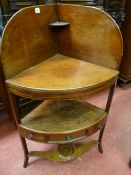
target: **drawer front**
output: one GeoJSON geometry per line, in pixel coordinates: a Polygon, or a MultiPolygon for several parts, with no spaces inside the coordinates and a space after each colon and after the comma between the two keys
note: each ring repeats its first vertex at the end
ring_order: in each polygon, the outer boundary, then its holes
{"type": "Polygon", "coordinates": [[[21,127],[19,127],[18,131],[19,129],[19,135],[23,137],[29,139],[27,140],[32,140],[33,141],[45,143],[48,142],[48,136],[42,133],[43,134],[39,133],[25,129],[21,127]]]}
{"type": "Polygon", "coordinates": [[[41,133],[33,131],[26,129],[21,126],[19,126],[19,132],[20,136],[21,136],[30,140],[31,140],[44,143],[55,144],[62,144],[69,143],[73,142],[78,141],[87,137],[88,136],[92,135],[93,134],[99,130],[105,125],[106,119],[106,118],[104,119],[100,122],[92,126],[91,127],[76,131],[69,133],[41,133]]]}

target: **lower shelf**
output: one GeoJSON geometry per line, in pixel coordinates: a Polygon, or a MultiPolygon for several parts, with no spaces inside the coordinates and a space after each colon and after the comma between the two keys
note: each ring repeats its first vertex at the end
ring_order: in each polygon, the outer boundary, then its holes
{"type": "Polygon", "coordinates": [[[27,115],[21,120],[21,124],[19,126],[19,132],[21,136],[31,140],[48,143],[57,144],[61,144],[70,143],[83,139],[101,129],[104,124],[105,124],[106,120],[107,113],[103,110],[86,102],[74,100],[69,100],[51,101],[47,100],[40,104],[40,105],[27,115]]]}

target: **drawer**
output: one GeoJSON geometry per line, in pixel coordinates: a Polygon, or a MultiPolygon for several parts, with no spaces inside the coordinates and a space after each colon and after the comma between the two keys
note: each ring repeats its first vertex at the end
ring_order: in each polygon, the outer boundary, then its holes
{"type": "Polygon", "coordinates": [[[39,142],[43,143],[58,144],[62,144],[74,142],[78,141],[87,137],[88,136],[92,135],[93,134],[99,130],[105,125],[106,119],[104,119],[104,120],[92,126],[91,127],[76,131],[67,133],[60,133],[62,134],[58,133],[59,134],[55,133],[41,133],[30,130],[23,128],[20,126],[19,127],[19,132],[20,136],[21,136],[30,140],[39,142]]]}

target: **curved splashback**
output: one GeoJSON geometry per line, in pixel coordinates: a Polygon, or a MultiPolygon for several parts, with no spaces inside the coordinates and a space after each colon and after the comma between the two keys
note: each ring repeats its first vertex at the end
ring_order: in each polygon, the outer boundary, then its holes
{"type": "Polygon", "coordinates": [[[59,39],[60,53],[69,56],[79,59],[106,67],[113,69],[118,69],[120,63],[122,52],[123,45],[122,42],[122,37],[119,28],[116,23],[108,14],[101,10],[94,7],[85,6],[73,5],[65,5],[59,4],[59,17],[61,21],[66,21],[70,23],[70,26],[60,31],[59,39]]]}
{"type": "Polygon", "coordinates": [[[3,35],[2,42],[1,59],[3,66],[6,79],[48,58],[58,53],[78,59],[84,60],[92,63],[113,69],[118,69],[121,58],[122,52],[122,39],[120,31],[117,25],[113,19],[107,14],[99,9],[93,7],[85,6],[74,5],[64,4],[50,4],[46,5],[30,7],[21,10],[14,15],[10,20],[5,28],[3,35]],[[50,27],[50,24],[57,20],[57,14],[59,21],[70,23],[68,26],[63,26],[50,27]],[[56,14],[56,8],[59,11],[56,14]]]}
{"type": "Polygon", "coordinates": [[[48,25],[50,23],[56,20],[55,5],[53,4],[51,5],[40,6],[28,7],[23,9],[19,11],[11,18],[6,26],[3,34],[2,43],[2,53],[1,58],[3,66],[4,71],[6,78],[10,77],[36,64],[53,55],[58,52],[57,49],[56,32],[50,29],[48,25]]]}

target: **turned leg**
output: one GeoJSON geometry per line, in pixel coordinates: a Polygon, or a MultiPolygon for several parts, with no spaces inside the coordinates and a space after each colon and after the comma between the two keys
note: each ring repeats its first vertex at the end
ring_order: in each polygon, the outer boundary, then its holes
{"type": "MultiPolygon", "coordinates": [[[[18,105],[16,96],[13,94],[9,93],[9,96],[11,104],[13,116],[15,120],[15,124],[16,122],[17,127],[19,127],[19,125],[21,122],[20,118],[20,114],[18,105]]],[[[28,154],[28,150],[25,138],[20,136],[20,138],[24,154],[24,156],[25,158],[23,167],[26,168],[28,164],[28,158],[29,160],[28,154]]]]}
{"type": "Polygon", "coordinates": [[[100,153],[103,153],[102,144],[102,140],[105,127],[106,126],[102,127],[99,134],[98,145],[98,149],[100,153]]]}
{"type": "MultiPolygon", "coordinates": [[[[113,96],[115,85],[115,84],[110,88],[107,102],[105,110],[105,112],[109,113],[110,108],[113,96]]],[[[98,141],[98,149],[100,153],[103,153],[102,144],[102,140],[105,128],[106,124],[104,126],[100,128],[100,131],[98,141]]]]}
{"type": "Polygon", "coordinates": [[[29,157],[28,154],[28,150],[25,138],[24,138],[20,136],[21,141],[24,154],[25,159],[24,162],[23,167],[26,168],[28,164],[29,157]]]}

